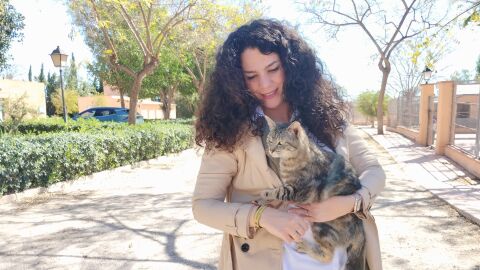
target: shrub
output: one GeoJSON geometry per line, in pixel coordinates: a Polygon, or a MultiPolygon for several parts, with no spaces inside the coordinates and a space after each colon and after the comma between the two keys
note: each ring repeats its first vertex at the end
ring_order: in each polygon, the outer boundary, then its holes
{"type": "Polygon", "coordinates": [[[100,132],[94,132],[90,129],[78,132],[62,132],[37,135],[14,136],[6,135],[0,139],[0,191],[0,195],[18,192],[28,188],[39,187],[46,187],[51,184],[100,171],[157,157],[168,153],[177,152],[193,146],[193,132],[191,126],[171,123],[160,124],[156,123],[147,123],[143,125],[133,126],[123,125],[122,128],[104,129],[100,132]]]}

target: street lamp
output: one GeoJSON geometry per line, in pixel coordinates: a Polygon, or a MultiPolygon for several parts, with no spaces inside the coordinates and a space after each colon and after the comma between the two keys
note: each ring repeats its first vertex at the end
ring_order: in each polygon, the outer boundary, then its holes
{"type": "Polygon", "coordinates": [[[64,121],[66,124],[67,120],[67,113],[65,101],[63,85],[62,70],[62,66],[66,66],[68,55],[61,52],[59,46],[58,45],[56,49],[55,50],[54,49],[50,55],[52,59],[52,61],[55,67],[59,67],[60,71],[61,92],[62,96],[63,116],[64,121]]]}
{"type": "Polygon", "coordinates": [[[427,85],[428,84],[428,80],[430,79],[432,74],[432,70],[428,68],[430,67],[426,66],[424,71],[422,71],[423,76],[426,81],[427,85]]]}

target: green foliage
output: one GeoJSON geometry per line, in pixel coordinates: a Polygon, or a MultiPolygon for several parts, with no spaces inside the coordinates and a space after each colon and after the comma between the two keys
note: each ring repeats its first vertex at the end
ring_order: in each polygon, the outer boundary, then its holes
{"type": "Polygon", "coordinates": [[[190,118],[194,116],[197,106],[199,99],[199,94],[196,92],[191,93],[193,94],[187,95],[177,95],[176,100],[176,117],[179,118],[190,118]]]}
{"type": "Polygon", "coordinates": [[[36,76],[35,79],[36,81],[45,83],[46,82],[45,77],[44,70],[44,66],[42,62],[40,72],[37,78],[36,76]]]}
{"type": "MultiPolygon", "coordinates": [[[[358,96],[355,102],[358,109],[361,113],[368,117],[371,117],[372,121],[372,126],[373,124],[373,120],[377,115],[377,109],[379,94],[379,92],[373,91],[364,91],[358,96]]],[[[384,115],[386,115],[388,108],[389,97],[390,96],[386,95],[383,100],[383,111],[384,115]]]]}
{"type": "Polygon", "coordinates": [[[3,128],[3,132],[14,133],[18,130],[19,125],[20,125],[27,115],[34,116],[38,113],[35,109],[29,108],[27,102],[24,100],[28,97],[26,93],[21,96],[16,98],[6,98],[3,102],[3,109],[5,116],[5,121],[6,122],[2,123],[3,128]]]}
{"type": "Polygon", "coordinates": [[[28,81],[30,81],[31,83],[32,79],[32,67],[30,64],[28,75],[28,81]]]}
{"type": "Polygon", "coordinates": [[[475,68],[476,76],[475,74],[476,80],[480,80],[480,54],[476,62],[476,66],[475,68]]]}
{"type": "MultiPolygon", "coordinates": [[[[68,114],[73,114],[78,112],[78,97],[79,95],[77,91],[69,89],[65,90],[64,89],[65,98],[64,96],[67,113],[68,114]]],[[[61,89],[58,89],[52,94],[51,99],[52,103],[55,109],[55,113],[59,115],[63,115],[63,107],[61,89]]]]}
{"type": "Polygon", "coordinates": [[[24,16],[16,11],[16,9],[11,5],[9,0],[0,0],[0,65],[0,72],[7,68],[8,64],[7,62],[9,58],[7,54],[8,51],[12,42],[16,40],[20,41],[23,37],[22,31],[24,27],[24,16]]]}
{"type": "Polygon", "coordinates": [[[68,89],[78,91],[78,83],[77,68],[74,55],[72,52],[70,63],[70,66],[66,69],[65,74],[65,83],[66,89],[68,89]]]}
{"type": "MultiPolygon", "coordinates": [[[[463,26],[465,27],[470,24],[475,24],[478,26],[480,26],[480,8],[477,7],[477,8],[473,10],[473,11],[464,21],[463,26]]],[[[475,5],[480,5],[480,2],[479,2],[475,5]]]]}
{"type": "Polygon", "coordinates": [[[69,180],[85,175],[157,157],[169,153],[177,152],[191,147],[193,143],[193,132],[191,126],[172,122],[164,123],[146,123],[132,127],[125,124],[116,124],[122,128],[94,130],[90,129],[79,132],[69,132],[53,133],[34,136],[5,136],[0,139],[0,189],[0,195],[18,192],[33,187],[44,187],[60,181],[69,180]]]}
{"type": "MultiPolygon", "coordinates": [[[[126,126],[122,123],[108,122],[101,122],[93,118],[89,119],[85,119],[81,118],[76,121],[69,121],[65,124],[62,117],[48,117],[50,118],[35,119],[27,120],[20,123],[17,128],[17,133],[21,134],[30,135],[36,135],[45,133],[64,132],[84,132],[88,131],[95,132],[97,131],[100,132],[105,129],[111,129],[111,130],[124,128],[122,127],[126,126]]],[[[0,129],[5,131],[7,127],[0,125],[0,129]]]]}
{"type": "Polygon", "coordinates": [[[451,74],[450,79],[453,81],[469,81],[472,77],[469,70],[465,69],[460,70],[462,71],[456,71],[451,74]]]}

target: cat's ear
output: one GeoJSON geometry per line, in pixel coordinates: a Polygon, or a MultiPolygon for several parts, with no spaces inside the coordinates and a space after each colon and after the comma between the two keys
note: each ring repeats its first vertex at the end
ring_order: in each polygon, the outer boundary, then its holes
{"type": "Polygon", "coordinates": [[[296,137],[299,137],[299,135],[303,130],[300,123],[297,121],[292,122],[289,126],[288,129],[288,130],[294,133],[296,137]]]}
{"type": "Polygon", "coordinates": [[[269,130],[273,130],[276,126],[276,123],[271,119],[267,116],[265,114],[264,118],[266,121],[267,125],[269,128],[269,130]]]}

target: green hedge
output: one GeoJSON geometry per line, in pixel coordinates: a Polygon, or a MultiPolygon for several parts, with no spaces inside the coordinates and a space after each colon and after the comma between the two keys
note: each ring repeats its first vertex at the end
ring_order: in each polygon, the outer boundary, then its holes
{"type": "MultiPolygon", "coordinates": [[[[25,121],[19,124],[17,128],[17,133],[28,135],[36,135],[46,133],[60,132],[77,131],[81,132],[84,131],[100,131],[106,129],[116,129],[121,128],[129,124],[126,123],[106,122],[101,122],[93,118],[89,119],[83,119],[81,118],[75,121],[76,120],[69,119],[67,123],[64,123],[63,118],[57,117],[52,117],[43,119],[29,120],[25,121]]],[[[6,133],[10,129],[9,126],[12,123],[6,122],[0,123],[0,133],[6,133]]]]}
{"type": "Polygon", "coordinates": [[[0,139],[0,195],[18,192],[33,187],[44,187],[57,182],[71,179],[143,160],[151,159],[168,153],[177,152],[192,147],[193,135],[193,130],[190,125],[167,123],[147,123],[142,125],[132,126],[124,125],[120,128],[105,129],[100,132],[94,132],[90,130],[82,132],[64,132],[38,135],[14,136],[6,135],[0,139]]]}

